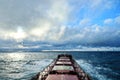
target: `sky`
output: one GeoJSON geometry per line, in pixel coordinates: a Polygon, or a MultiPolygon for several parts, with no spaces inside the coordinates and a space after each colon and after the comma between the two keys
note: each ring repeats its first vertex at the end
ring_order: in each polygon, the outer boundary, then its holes
{"type": "Polygon", "coordinates": [[[120,50],[120,0],[0,0],[0,48],[12,48],[10,49],[18,48],[22,48],[26,49],[36,48],[44,50],[48,49],[53,50],[63,50],[67,49],[74,50],[72,49],[83,50],[96,50],[100,49],[105,50],[111,50],[115,49],[116,50],[120,50]]]}

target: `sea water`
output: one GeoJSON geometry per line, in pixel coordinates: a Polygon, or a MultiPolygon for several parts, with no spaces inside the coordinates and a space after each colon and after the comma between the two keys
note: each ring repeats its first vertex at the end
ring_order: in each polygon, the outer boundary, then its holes
{"type": "Polygon", "coordinates": [[[103,52],[98,51],[94,52],[89,52],[71,51],[67,52],[61,51],[63,52],[0,52],[0,80],[29,80],[39,72],[41,71],[48,65],[56,58],[58,54],[62,54],[64,53],[71,54],[73,57],[86,73],[87,73],[91,76],[93,80],[120,80],[120,52],[107,52],[103,51],[103,52]]]}

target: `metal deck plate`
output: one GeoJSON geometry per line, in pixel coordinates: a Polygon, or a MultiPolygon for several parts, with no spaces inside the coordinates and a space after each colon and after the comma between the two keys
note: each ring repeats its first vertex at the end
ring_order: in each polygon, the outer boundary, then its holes
{"type": "Polygon", "coordinates": [[[69,65],[73,63],[69,62],[58,61],[56,64],[60,64],[58,65],[63,64],[69,64],[69,65]]]}
{"type": "Polygon", "coordinates": [[[54,66],[52,70],[72,70],[73,72],[73,69],[74,71],[73,66],[70,66],[60,65],[58,66],[54,66]]]}
{"type": "Polygon", "coordinates": [[[48,80],[79,80],[77,76],[78,75],[47,75],[49,76],[45,79],[48,80]]]}

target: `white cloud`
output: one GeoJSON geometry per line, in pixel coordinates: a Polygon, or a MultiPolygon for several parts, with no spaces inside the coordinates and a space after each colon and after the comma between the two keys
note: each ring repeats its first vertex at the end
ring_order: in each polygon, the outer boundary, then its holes
{"type": "Polygon", "coordinates": [[[113,5],[113,1],[101,0],[91,0],[93,1],[89,1],[91,2],[90,7],[92,9],[99,9],[97,8],[103,9],[110,9],[113,5]],[[104,4],[104,5],[103,6],[103,4],[104,4]],[[100,7],[101,7],[102,8],[100,8],[100,7]]]}
{"type": "Polygon", "coordinates": [[[104,20],[104,24],[109,25],[113,24],[111,25],[113,26],[114,25],[119,26],[120,24],[120,16],[118,16],[114,18],[109,18],[104,20]]]}
{"type": "Polygon", "coordinates": [[[69,41],[74,43],[75,42],[80,44],[87,43],[87,44],[96,43],[96,44],[100,42],[108,41],[109,38],[115,37],[114,33],[118,30],[117,29],[116,27],[113,31],[113,27],[109,28],[109,26],[112,22],[112,26],[118,26],[120,23],[120,18],[119,16],[113,19],[114,18],[108,18],[103,21],[102,25],[99,24],[99,21],[97,24],[96,18],[101,17],[101,13],[102,13],[106,10],[110,9],[113,6],[112,1],[102,0],[77,0],[73,1],[69,0],[58,0],[60,1],[54,0],[37,0],[33,1],[27,0],[21,1],[15,0],[16,1],[9,0],[11,1],[7,1],[3,0],[5,1],[0,1],[0,35],[0,39],[4,39],[6,40],[13,39],[17,41],[18,42],[26,40],[36,41],[55,42],[59,43],[61,42],[65,42],[69,41]],[[3,3],[4,5],[1,4],[3,3]],[[111,34],[112,34],[114,35],[110,35],[111,34]]]}
{"type": "Polygon", "coordinates": [[[0,38],[5,40],[14,39],[17,41],[20,41],[28,36],[26,33],[27,32],[23,32],[25,31],[20,27],[19,27],[15,30],[13,31],[9,30],[11,31],[8,30],[0,29],[0,35],[1,33],[0,38]]]}
{"type": "Polygon", "coordinates": [[[116,22],[119,26],[120,24],[120,16],[117,16],[115,19],[115,24],[116,22]]]}
{"type": "Polygon", "coordinates": [[[67,0],[62,0],[58,1],[54,0],[52,1],[50,2],[52,2],[52,6],[51,7],[47,12],[47,14],[48,18],[49,18],[54,21],[62,22],[66,21],[69,14],[70,8],[70,7],[67,2],[67,0]]]}
{"type": "Polygon", "coordinates": [[[104,24],[110,24],[114,21],[111,19],[106,19],[104,22],[104,24]]]}
{"type": "Polygon", "coordinates": [[[92,0],[91,4],[92,3],[90,6],[92,9],[98,7],[100,4],[101,6],[102,0],[92,0]]]}
{"type": "MultiPolygon", "coordinates": [[[[49,6],[49,8],[45,11],[43,12],[46,12],[42,15],[44,15],[43,17],[38,19],[36,22],[36,23],[29,31],[30,35],[35,37],[39,40],[49,40],[47,41],[52,40],[60,40],[60,39],[64,33],[64,29],[66,28],[61,26],[66,22],[66,21],[68,17],[69,13],[69,9],[70,7],[66,1],[67,0],[62,0],[58,1],[54,0],[55,1],[51,1],[51,6],[49,6]]],[[[40,11],[41,13],[41,10],[38,10],[39,9],[42,9],[39,7],[44,7],[42,6],[37,7],[39,8],[36,10],[40,11]]]]}
{"type": "MultiPolygon", "coordinates": [[[[33,3],[31,6],[28,6],[32,3],[31,0],[28,4],[28,5],[20,5],[22,1],[16,1],[11,4],[13,4],[12,6],[16,6],[14,9],[17,9],[18,12],[16,13],[15,13],[11,11],[12,9],[11,7],[7,9],[5,10],[4,11],[2,7],[0,8],[9,16],[5,19],[10,19],[7,23],[6,20],[1,22],[1,25],[6,24],[8,25],[3,26],[5,27],[1,27],[1,36],[4,36],[4,38],[9,39],[14,38],[12,39],[18,40],[27,39],[31,39],[32,41],[32,38],[38,40],[59,40],[62,36],[64,33],[64,31],[65,27],[60,27],[67,21],[70,9],[70,7],[67,2],[67,0],[62,0],[58,1],[54,0],[41,1],[37,0],[38,1],[33,1],[33,3]],[[25,21],[25,25],[24,26],[23,24],[26,17],[28,18],[28,16],[30,20],[26,21],[28,22],[25,21]],[[20,17],[20,19],[18,19],[18,21],[14,19],[15,17],[19,18],[20,17]],[[23,25],[20,29],[19,30],[18,26],[23,25]],[[18,5],[20,6],[21,8],[19,8],[18,9],[18,5]],[[25,9],[29,9],[26,11],[24,9],[25,6],[25,9]],[[8,10],[10,11],[9,14],[7,12],[8,10]],[[16,14],[14,16],[10,14],[16,14]],[[6,31],[7,28],[8,28],[10,29],[6,31]],[[39,4],[37,3],[35,2],[39,2],[39,4]],[[16,5],[16,3],[19,4],[17,5],[16,5]],[[19,11],[21,13],[18,13],[19,11]],[[31,13],[31,14],[29,13],[30,11],[31,13]],[[12,17],[13,16],[13,18],[9,18],[12,17]],[[9,25],[10,22],[11,25],[9,25]],[[9,28],[10,26],[12,28],[9,28]],[[23,8],[22,10],[22,6],[23,8]],[[22,20],[23,18],[23,22],[22,20]],[[22,23],[21,25],[21,21],[22,23]],[[34,15],[31,15],[32,14],[34,15]],[[20,25],[19,23],[20,22],[20,25]]],[[[4,14],[1,14],[0,16],[6,17],[4,15],[4,14]]],[[[7,3],[3,3],[5,4],[9,4],[9,3],[8,1],[7,3]]],[[[8,8],[9,6],[11,5],[8,5],[8,8]]],[[[25,2],[27,2],[26,0],[25,2]]],[[[24,1],[23,2],[24,4],[24,1]]]]}
{"type": "Polygon", "coordinates": [[[62,41],[62,38],[65,34],[66,27],[64,26],[60,26],[60,29],[56,32],[52,31],[50,37],[51,40],[60,41],[62,41]]]}
{"type": "Polygon", "coordinates": [[[79,24],[81,26],[88,26],[90,23],[90,19],[82,19],[79,24]]]}
{"type": "Polygon", "coordinates": [[[34,25],[34,27],[30,29],[28,34],[30,34],[32,36],[38,37],[39,40],[44,40],[48,33],[52,25],[51,23],[46,20],[41,20],[39,24],[38,22],[35,27],[34,25]]]}

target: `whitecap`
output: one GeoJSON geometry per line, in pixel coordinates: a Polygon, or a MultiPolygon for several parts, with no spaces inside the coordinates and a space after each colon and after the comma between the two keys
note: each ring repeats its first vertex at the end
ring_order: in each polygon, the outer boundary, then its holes
{"type": "Polygon", "coordinates": [[[87,61],[81,59],[76,61],[78,62],[78,63],[85,71],[86,72],[95,80],[110,80],[112,79],[108,79],[105,75],[100,74],[97,68],[87,61]]]}

